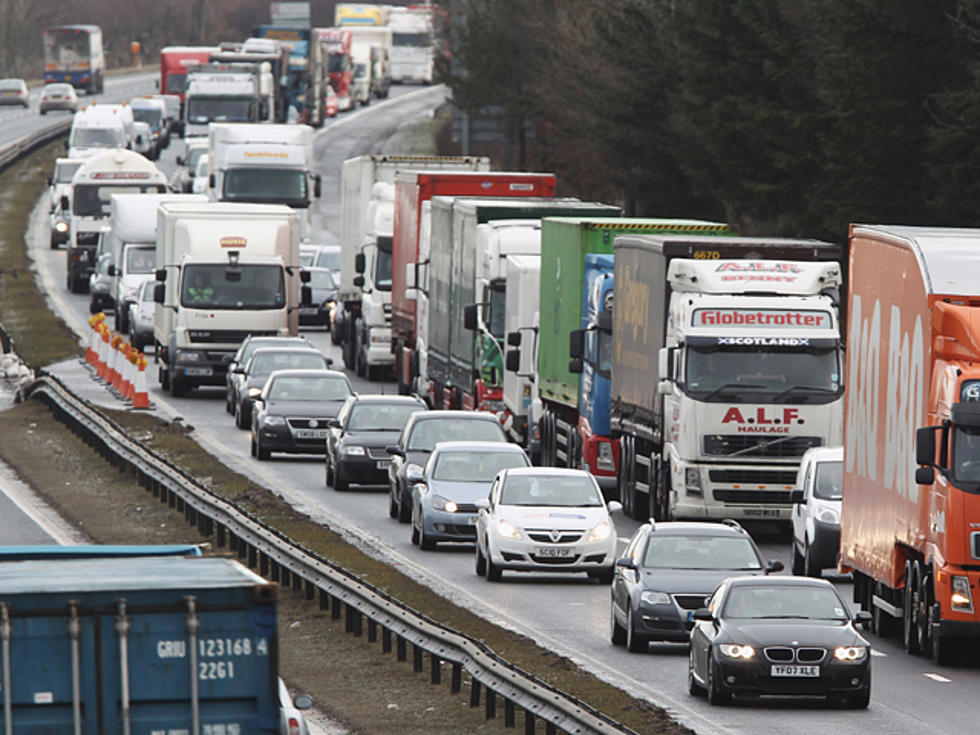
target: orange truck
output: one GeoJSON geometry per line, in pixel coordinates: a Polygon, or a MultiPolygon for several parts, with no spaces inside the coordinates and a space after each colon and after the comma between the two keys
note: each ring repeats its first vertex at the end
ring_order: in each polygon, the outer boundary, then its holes
{"type": "Polygon", "coordinates": [[[871,225],[851,225],[850,254],[842,523],[839,567],[854,574],[854,600],[873,615],[872,627],[881,635],[901,635],[906,651],[930,656],[937,664],[945,664],[966,639],[980,636],[980,559],[980,230],[871,225]]]}

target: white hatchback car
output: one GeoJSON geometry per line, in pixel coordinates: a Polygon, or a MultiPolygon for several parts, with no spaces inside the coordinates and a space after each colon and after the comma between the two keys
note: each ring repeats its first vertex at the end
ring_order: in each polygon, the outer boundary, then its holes
{"type": "Polygon", "coordinates": [[[794,574],[819,577],[826,567],[836,567],[840,540],[840,528],[842,497],[842,475],[843,447],[821,447],[810,449],[803,455],[794,491],[801,502],[795,503],[792,510],[793,548],[792,570],[794,574]]]}
{"type": "Polygon", "coordinates": [[[611,583],[616,557],[617,534],[609,513],[621,510],[621,503],[614,501],[606,502],[593,476],[585,471],[559,468],[530,467],[502,470],[495,478],[488,498],[475,501],[479,511],[476,526],[476,572],[491,581],[500,581],[502,570],[553,572],[584,572],[601,583],[611,583]]]}

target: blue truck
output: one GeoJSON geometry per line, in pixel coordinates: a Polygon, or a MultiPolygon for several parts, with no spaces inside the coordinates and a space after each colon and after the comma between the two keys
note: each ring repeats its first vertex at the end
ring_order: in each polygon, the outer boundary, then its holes
{"type": "Polygon", "coordinates": [[[16,735],[36,732],[93,735],[100,733],[218,733],[244,735],[280,732],[277,619],[277,587],[231,559],[201,557],[190,547],[154,551],[145,547],[9,547],[0,549],[0,681],[5,732],[16,735]]]}
{"type": "Polygon", "coordinates": [[[285,81],[283,85],[289,106],[294,108],[300,116],[300,121],[313,127],[321,127],[325,117],[326,87],[328,80],[327,56],[319,42],[310,43],[311,33],[310,28],[299,28],[269,25],[260,25],[254,29],[253,37],[277,40],[289,47],[289,54],[285,81]]]}

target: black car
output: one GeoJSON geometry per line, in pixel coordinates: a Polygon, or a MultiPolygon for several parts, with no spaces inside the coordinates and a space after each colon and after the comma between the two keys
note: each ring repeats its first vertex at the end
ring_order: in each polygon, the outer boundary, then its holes
{"type": "Polygon", "coordinates": [[[611,590],[610,635],[613,645],[625,644],[630,652],[645,652],[650,640],[687,642],[693,623],[693,611],[704,606],[706,599],[724,579],[737,575],[761,575],[784,569],[781,561],[765,562],[752,538],[737,522],[729,520],[722,523],[704,522],[649,522],[637,529],[617,563],[611,590]]]}
{"type": "Polygon", "coordinates": [[[389,488],[390,492],[389,515],[403,523],[410,522],[412,509],[411,489],[406,476],[409,470],[415,475],[422,475],[424,466],[435,444],[441,441],[467,440],[478,441],[508,441],[496,416],[490,413],[448,410],[438,410],[414,413],[406,423],[395,445],[387,449],[393,460],[388,469],[389,488]]]}
{"type": "Polygon", "coordinates": [[[346,491],[351,484],[364,485],[387,484],[391,458],[386,448],[396,441],[407,420],[414,412],[426,410],[426,405],[420,398],[413,396],[368,394],[351,396],[331,425],[326,448],[326,484],[339,491],[346,491]]]}
{"type": "Polygon", "coordinates": [[[302,327],[308,325],[330,327],[330,313],[336,304],[338,289],[332,270],[321,268],[311,267],[306,269],[310,274],[311,301],[309,306],[300,308],[299,323],[302,327]]]}
{"type": "Polygon", "coordinates": [[[255,351],[244,366],[235,368],[236,374],[240,371],[241,379],[234,413],[236,425],[244,430],[251,425],[251,413],[253,400],[260,394],[269,376],[276,370],[295,369],[327,369],[332,364],[331,360],[315,349],[281,348],[262,348],[255,351]]]}
{"type": "Polygon", "coordinates": [[[269,376],[261,393],[255,400],[254,416],[252,420],[251,454],[261,460],[268,459],[271,452],[322,454],[325,450],[328,425],[352,393],[350,382],[343,372],[324,369],[275,371],[269,376]]]}
{"type": "Polygon", "coordinates": [[[250,335],[244,339],[229,365],[226,380],[226,412],[234,416],[236,403],[238,402],[241,385],[244,381],[243,372],[236,369],[244,366],[256,350],[265,347],[296,348],[313,349],[313,346],[305,336],[285,337],[265,335],[250,335]]]}
{"type": "Polygon", "coordinates": [[[864,611],[851,615],[846,604],[834,586],[826,579],[780,576],[731,578],[722,583],[710,598],[708,606],[695,611],[688,670],[688,689],[694,696],[704,691],[711,705],[727,704],[733,695],[802,695],[840,698],[850,708],[865,708],[869,705],[871,687],[870,644],[855,628],[856,624],[868,625],[872,615],[864,611]]]}

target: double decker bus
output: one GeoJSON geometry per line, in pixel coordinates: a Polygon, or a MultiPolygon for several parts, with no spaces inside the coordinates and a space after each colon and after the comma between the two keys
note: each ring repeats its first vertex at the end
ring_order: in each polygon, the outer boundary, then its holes
{"type": "Polygon", "coordinates": [[[95,25],[66,25],[43,30],[44,83],[61,82],[70,83],[76,88],[92,94],[103,91],[105,66],[102,41],[102,28],[95,25]]]}

